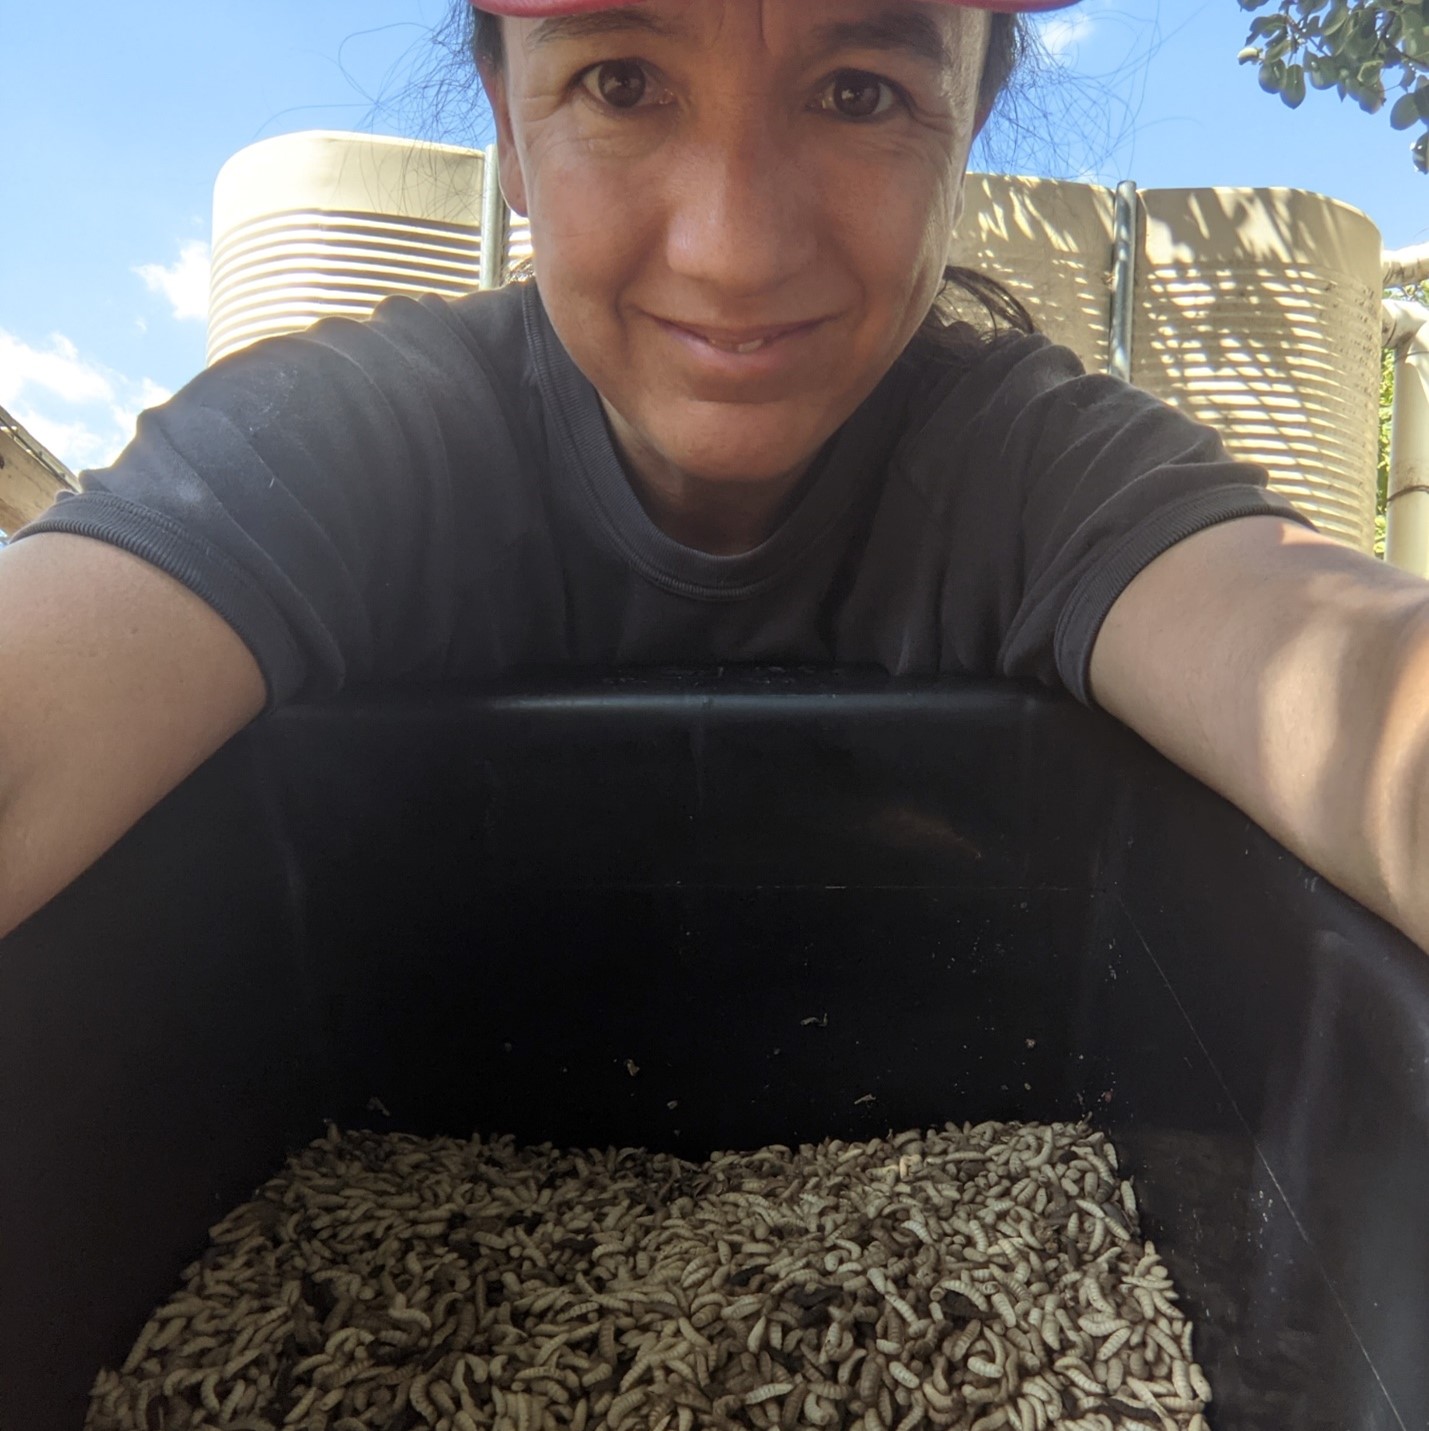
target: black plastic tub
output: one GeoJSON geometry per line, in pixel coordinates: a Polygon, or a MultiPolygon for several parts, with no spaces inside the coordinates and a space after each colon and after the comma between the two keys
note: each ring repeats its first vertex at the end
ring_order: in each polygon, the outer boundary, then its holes
{"type": "Polygon", "coordinates": [[[1195,1316],[1218,1428],[1429,1428],[1429,957],[1310,873],[1239,814],[1105,718],[1019,688],[777,673],[632,678],[456,698],[397,694],[284,713],[234,740],[72,888],[0,945],[0,1425],[7,1431],[78,1431],[94,1371],[116,1361],[206,1239],[206,1230],[325,1122],[429,1132],[501,1131],[566,1144],[638,1143],[688,1154],[971,1119],[1089,1117],[1112,1134],[1138,1185],[1145,1218],[1195,1316]]]}

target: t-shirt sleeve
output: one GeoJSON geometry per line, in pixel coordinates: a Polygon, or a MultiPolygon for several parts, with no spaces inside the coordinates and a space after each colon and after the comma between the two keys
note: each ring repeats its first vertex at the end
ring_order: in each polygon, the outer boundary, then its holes
{"type": "Polygon", "coordinates": [[[67,496],[16,536],[62,531],[104,540],[138,555],[193,590],[229,622],[251,650],[267,683],[270,707],[297,697],[322,698],[350,681],[411,674],[437,659],[445,637],[442,604],[453,583],[452,462],[473,424],[487,428],[487,449],[496,461],[506,438],[498,402],[458,324],[435,302],[395,299],[383,304],[370,321],[326,320],[303,334],[260,342],[199,375],[168,403],[141,416],[135,438],[110,469],[84,474],[81,493],[67,496]],[[444,402],[454,384],[462,384],[463,402],[444,402]],[[452,412],[461,413],[462,431],[453,431],[452,412]]]}
{"type": "Polygon", "coordinates": [[[1087,374],[1073,352],[1036,337],[1005,340],[960,385],[956,405],[967,424],[954,441],[977,470],[964,469],[963,478],[981,486],[982,545],[991,585],[997,589],[997,673],[1064,687],[1079,700],[1090,704],[1089,670],[1094,643],[1113,604],[1138,573],[1175,543],[1220,522],[1255,515],[1278,516],[1311,525],[1285,498],[1269,491],[1264,468],[1232,460],[1217,433],[1136,387],[1101,374],[1087,374]]]}

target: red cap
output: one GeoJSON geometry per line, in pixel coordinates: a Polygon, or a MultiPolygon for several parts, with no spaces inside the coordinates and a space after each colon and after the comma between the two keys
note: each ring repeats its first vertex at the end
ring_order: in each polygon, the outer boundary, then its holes
{"type": "MultiPolygon", "coordinates": [[[[473,4],[492,13],[521,17],[542,17],[589,12],[628,4],[631,0],[472,0],[473,4]]],[[[1079,0],[942,0],[942,3],[1005,13],[1045,12],[1070,6],[1079,0]]]]}

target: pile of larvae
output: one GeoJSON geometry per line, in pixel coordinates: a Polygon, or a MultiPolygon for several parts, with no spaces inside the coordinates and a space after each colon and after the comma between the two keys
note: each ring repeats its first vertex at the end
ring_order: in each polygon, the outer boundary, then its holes
{"type": "Polygon", "coordinates": [[[478,1431],[694,1431],[698,1428],[1009,1431],[1205,1431],[1210,1387],[1192,1357],[1191,1330],[1153,1245],[1140,1239],[1135,1198],[1107,1139],[1084,1125],[979,1123],[880,1139],[717,1154],[701,1165],[646,1150],[575,1151],[518,1146],[508,1138],[437,1139],[332,1129],[212,1230],[212,1245],[144,1328],[121,1370],[101,1372],[93,1391],[87,1431],[307,1431],[478,1431]]]}

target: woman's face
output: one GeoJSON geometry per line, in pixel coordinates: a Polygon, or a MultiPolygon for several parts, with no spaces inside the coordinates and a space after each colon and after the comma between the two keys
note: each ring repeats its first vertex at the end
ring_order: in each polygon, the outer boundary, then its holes
{"type": "Polygon", "coordinates": [[[504,185],[511,206],[530,218],[544,303],[563,344],[602,396],[619,441],[639,469],[668,468],[700,483],[757,485],[798,472],[877,384],[923,320],[937,292],[961,195],[987,35],[986,13],[947,5],[863,0],[648,0],[636,6],[544,21],[506,20],[504,74],[484,76],[497,113],[504,185]]]}

